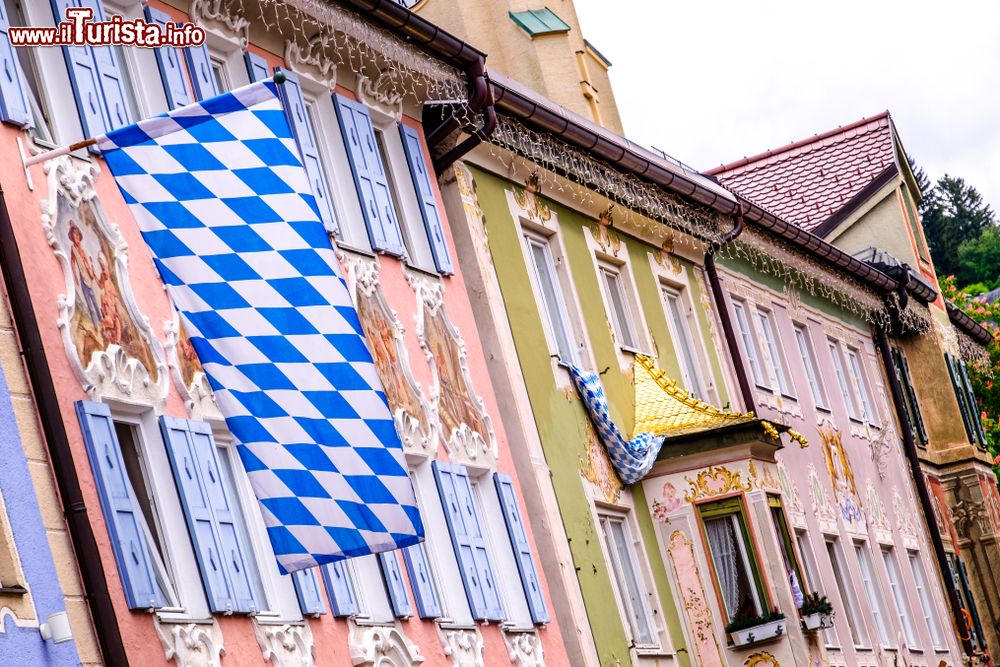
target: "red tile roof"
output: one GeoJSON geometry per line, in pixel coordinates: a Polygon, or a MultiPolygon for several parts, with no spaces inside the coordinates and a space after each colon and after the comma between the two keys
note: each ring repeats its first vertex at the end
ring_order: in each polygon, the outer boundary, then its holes
{"type": "Polygon", "coordinates": [[[895,167],[891,119],[887,111],[876,116],[770,151],[711,169],[705,173],[716,177],[728,188],[787,221],[809,231],[814,231],[860,194],[888,169],[895,167]]]}

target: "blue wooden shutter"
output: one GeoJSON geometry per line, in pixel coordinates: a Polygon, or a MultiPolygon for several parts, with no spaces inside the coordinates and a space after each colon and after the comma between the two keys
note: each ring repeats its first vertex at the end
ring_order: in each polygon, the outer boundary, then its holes
{"type": "Polygon", "coordinates": [[[304,101],[298,76],[292,71],[283,71],[286,81],[280,86],[286,111],[299,148],[302,160],[311,184],[319,216],[328,230],[335,233],[339,231],[330,197],[327,178],[320,156],[313,125],[304,101]]]}
{"type": "MultiPolygon", "coordinates": [[[[192,99],[188,86],[180,53],[176,47],[164,47],[155,48],[155,54],[163,85],[169,110],[175,109],[191,103],[192,99]]],[[[147,6],[145,12],[147,20],[164,27],[171,22],[170,16],[166,12],[147,6]]]]}
{"type": "Polygon", "coordinates": [[[470,481],[465,466],[434,461],[432,465],[453,544],[473,617],[479,620],[503,620],[503,612],[482,529],[482,524],[475,505],[470,481]]]}
{"type": "Polygon", "coordinates": [[[358,613],[358,607],[347,563],[343,561],[336,561],[322,566],[322,571],[330,601],[332,614],[337,617],[351,616],[358,613]]]}
{"type": "Polygon", "coordinates": [[[139,508],[133,488],[126,472],[110,411],[106,404],[78,401],[76,409],[95,479],[97,489],[129,609],[148,609],[164,607],[164,597],[157,582],[149,546],[145,536],[144,519],[139,508]]]}
{"type": "Polygon", "coordinates": [[[373,248],[397,256],[403,256],[405,252],[399,221],[373,126],[367,108],[363,105],[335,93],[333,97],[346,148],[368,233],[373,248]]]}
{"type": "Polygon", "coordinates": [[[245,560],[234,522],[233,512],[220,475],[218,456],[210,428],[207,424],[170,417],[161,417],[161,425],[188,525],[194,545],[211,610],[217,613],[251,613],[258,610],[245,560]]]}
{"type": "MultiPolygon", "coordinates": [[[[92,48],[88,46],[65,46],[63,49],[74,95],[80,116],[84,134],[89,137],[97,136],[104,133],[108,130],[101,86],[92,48]]],[[[56,22],[63,21],[66,7],[88,6],[81,0],[51,0],[56,22]]]]}
{"type": "Polygon", "coordinates": [[[454,274],[453,264],[451,260],[434,189],[424,156],[423,145],[417,130],[401,123],[399,129],[406,155],[412,180],[417,194],[424,225],[437,269],[441,274],[454,274]]]}
{"type": "Polygon", "coordinates": [[[395,618],[407,618],[412,616],[412,611],[403,577],[395,552],[383,552],[378,554],[379,561],[386,586],[388,590],[395,618]]]}
{"type": "Polygon", "coordinates": [[[270,76],[268,66],[265,58],[257,54],[249,52],[245,52],[244,57],[251,83],[261,81],[266,79],[270,76]]]}
{"type": "Polygon", "coordinates": [[[404,560],[416,602],[418,616],[423,619],[435,619],[443,616],[435,585],[427,557],[424,542],[402,549],[404,560]]]}
{"type": "Polygon", "coordinates": [[[198,101],[209,99],[218,95],[223,91],[218,91],[215,75],[213,71],[211,60],[207,45],[187,47],[184,51],[184,55],[191,81],[194,89],[195,97],[198,101]]]}
{"type": "Polygon", "coordinates": [[[295,571],[291,575],[301,610],[304,615],[313,616],[320,616],[326,612],[319,586],[315,568],[295,571]]]}
{"type": "MultiPolygon", "coordinates": [[[[107,122],[107,131],[125,126],[132,121],[126,101],[125,83],[121,71],[124,64],[118,62],[117,54],[111,46],[92,47],[94,61],[97,69],[107,122]]],[[[101,0],[83,0],[81,4],[94,8],[94,21],[105,21],[106,19],[101,0]]]]}
{"type": "Polygon", "coordinates": [[[523,523],[522,516],[511,478],[508,474],[496,472],[493,476],[511,543],[517,562],[521,580],[533,621],[537,624],[548,623],[549,617],[534,560],[531,546],[523,523]]]}
{"type": "Polygon", "coordinates": [[[0,119],[4,122],[19,126],[32,126],[33,120],[29,97],[30,93],[17,55],[11,45],[8,31],[11,24],[4,3],[0,2],[0,119]]]}

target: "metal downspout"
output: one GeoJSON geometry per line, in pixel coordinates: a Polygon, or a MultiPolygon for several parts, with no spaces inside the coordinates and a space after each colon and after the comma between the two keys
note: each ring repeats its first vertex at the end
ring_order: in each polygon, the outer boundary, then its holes
{"type": "MultiPolygon", "coordinates": [[[[472,114],[484,113],[485,119],[483,126],[445,154],[433,160],[435,173],[441,174],[455,162],[491,136],[497,125],[497,120],[493,97],[486,74],[485,61],[481,59],[471,64],[466,70],[470,93],[466,108],[472,114]]],[[[461,125],[453,114],[427,134],[427,142],[432,154],[435,147],[461,125]]]]}
{"type": "Polygon", "coordinates": [[[737,214],[736,221],[733,229],[718,242],[713,244],[705,254],[704,265],[716,306],[727,347],[736,375],[745,411],[756,411],[754,396],[736,337],[727,303],[726,296],[721,284],[714,258],[716,252],[739,236],[745,227],[742,206],[737,214]]]}
{"type": "MultiPolygon", "coordinates": [[[[964,653],[971,658],[974,654],[969,631],[962,609],[962,604],[952,578],[947,575],[949,568],[943,541],[935,517],[926,479],[921,467],[913,432],[899,380],[896,374],[888,338],[884,328],[878,327],[875,332],[875,341],[884,366],[888,380],[894,408],[901,422],[904,451],[917,492],[921,507],[931,539],[934,552],[944,583],[952,613],[954,624],[960,635],[968,638],[961,641],[964,653]]],[[[903,280],[900,285],[905,285],[907,281],[903,280]]]]}
{"type": "Polygon", "coordinates": [[[114,667],[126,667],[128,662],[96,539],[88,514],[55,390],[30,297],[13,227],[3,194],[0,189],[0,266],[25,365],[63,507],[63,511],[78,563],[94,626],[105,664],[114,667]]]}

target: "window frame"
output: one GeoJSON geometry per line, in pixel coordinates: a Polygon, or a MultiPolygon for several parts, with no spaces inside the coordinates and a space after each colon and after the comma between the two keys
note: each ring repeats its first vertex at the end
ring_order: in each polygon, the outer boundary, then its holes
{"type": "Polygon", "coordinates": [[[637,533],[632,525],[633,513],[626,508],[613,508],[602,504],[595,507],[599,538],[603,549],[621,620],[635,650],[640,653],[661,651],[663,646],[662,628],[657,624],[659,605],[655,604],[655,587],[650,580],[642,552],[641,538],[636,537],[637,533]],[[626,548],[630,545],[634,548],[626,549],[637,594],[641,595],[644,604],[641,610],[650,638],[650,643],[643,643],[640,636],[641,632],[634,624],[637,617],[627,592],[628,584],[625,580],[619,555],[610,541],[608,533],[605,529],[605,524],[613,522],[622,526],[622,536],[626,539],[626,548]]]}
{"type": "Polygon", "coordinates": [[[826,412],[830,411],[828,398],[822,382],[816,355],[808,325],[800,322],[793,322],[793,329],[798,351],[801,359],[812,398],[816,409],[826,412]]]}
{"type": "Polygon", "coordinates": [[[639,314],[639,306],[631,287],[631,281],[627,265],[623,263],[618,263],[599,255],[596,259],[597,270],[601,293],[604,299],[605,311],[612,326],[618,348],[623,351],[633,354],[639,353],[643,347],[642,324],[639,314]],[[615,307],[612,280],[615,285],[614,291],[618,296],[621,312],[615,307]],[[626,334],[632,340],[626,341],[626,334]]]}
{"type": "Polygon", "coordinates": [[[752,378],[757,388],[771,392],[772,388],[767,384],[768,380],[764,372],[762,356],[756,334],[749,311],[750,307],[749,302],[731,296],[732,305],[740,336],[744,354],[750,366],[752,378]]]}
{"type": "Polygon", "coordinates": [[[806,589],[807,585],[804,575],[805,574],[800,555],[797,551],[794,533],[790,526],[785,508],[780,496],[768,494],[767,499],[772,526],[776,533],[783,558],[788,561],[797,578],[800,590],[804,596],[808,593],[806,589]]]}
{"type": "Polygon", "coordinates": [[[795,388],[789,371],[787,362],[781,348],[777,322],[774,311],[769,309],[758,307],[756,309],[757,322],[767,355],[770,359],[770,370],[773,376],[770,381],[774,383],[773,389],[786,398],[796,400],[795,388]]]}
{"type": "Polygon", "coordinates": [[[923,562],[920,552],[909,550],[907,554],[910,566],[921,607],[921,611],[930,636],[932,648],[937,652],[948,651],[948,647],[941,627],[938,622],[939,618],[933,607],[933,603],[923,562]]]}
{"type": "Polygon", "coordinates": [[[738,537],[737,542],[738,550],[751,585],[751,591],[757,613],[761,614],[771,611],[771,602],[765,582],[759,554],[751,532],[746,506],[742,496],[730,497],[697,504],[699,524],[708,557],[713,582],[723,615],[727,623],[734,620],[739,610],[730,612],[721,593],[721,585],[715,559],[708,536],[706,521],[729,518],[733,522],[734,530],[738,537]]]}
{"type": "MultiPolygon", "coordinates": [[[[807,529],[795,530],[795,541],[802,559],[802,563],[808,587],[810,593],[814,592],[821,593],[823,588],[815,555],[807,529]]],[[[835,625],[831,623],[823,629],[825,648],[839,650],[840,646],[839,639],[835,625]]]]}
{"type": "Polygon", "coordinates": [[[828,337],[828,347],[841,395],[850,420],[859,423],[863,423],[864,417],[860,410],[858,399],[850,381],[847,371],[846,359],[844,355],[841,342],[834,338],[828,337]]]}
{"type": "Polygon", "coordinates": [[[686,286],[675,286],[661,280],[659,286],[660,296],[666,311],[667,325],[675,355],[678,360],[685,388],[689,394],[708,402],[714,402],[718,399],[714,383],[710,381],[711,371],[707,361],[701,338],[694,335],[695,330],[700,333],[700,328],[696,326],[689,290],[686,286]],[[676,308],[670,304],[676,304],[676,308]]]}
{"type": "Polygon", "coordinates": [[[895,650],[899,647],[894,642],[885,607],[884,599],[881,588],[871,557],[868,543],[863,541],[857,541],[853,544],[861,578],[869,606],[869,616],[873,622],[879,638],[880,646],[887,650],[895,650]]]}
{"type": "Polygon", "coordinates": [[[859,402],[862,412],[862,419],[872,426],[878,428],[880,416],[874,397],[872,385],[869,379],[866,366],[861,349],[850,345],[846,345],[846,354],[849,368],[855,377],[854,388],[858,395],[859,402]]]}
{"type": "Polygon", "coordinates": [[[853,585],[853,579],[849,578],[838,539],[828,537],[825,541],[828,557],[834,576],[835,584],[840,596],[844,614],[851,636],[851,640],[855,649],[869,651],[873,648],[868,633],[867,625],[863,623],[856,591],[853,585]]]}
{"type": "Polygon", "coordinates": [[[913,623],[913,617],[906,591],[904,587],[895,551],[892,547],[882,546],[880,550],[885,567],[890,591],[903,632],[903,636],[908,650],[921,651],[920,642],[913,623]]]}
{"type": "MultiPolygon", "coordinates": [[[[560,269],[566,262],[557,260],[552,248],[553,243],[559,243],[556,233],[546,235],[521,224],[521,234],[528,270],[535,295],[547,341],[550,355],[557,357],[557,365],[564,366],[581,363],[581,352],[574,319],[569,311],[563,274],[560,269]],[[561,329],[570,352],[570,360],[563,359],[550,307],[543,288],[541,276],[532,249],[536,247],[542,249],[550,274],[552,290],[557,301],[554,305],[561,319],[561,329]]],[[[560,253],[560,259],[565,257],[560,253]]]]}

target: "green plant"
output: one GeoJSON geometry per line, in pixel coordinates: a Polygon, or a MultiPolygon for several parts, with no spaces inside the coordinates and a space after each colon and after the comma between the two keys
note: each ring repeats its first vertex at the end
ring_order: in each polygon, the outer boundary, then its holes
{"type": "Polygon", "coordinates": [[[825,595],[821,595],[817,592],[813,592],[804,596],[804,600],[800,611],[802,616],[806,616],[814,614],[819,614],[828,615],[833,613],[833,608],[828,599],[825,595]]]}
{"type": "Polygon", "coordinates": [[[746,612],[738,615],[726,626],[725,631],[731,633],[772,622],[784,619],[785,615],[776,608],[770,611],[758,614],[754,611],[746,612]]]}

